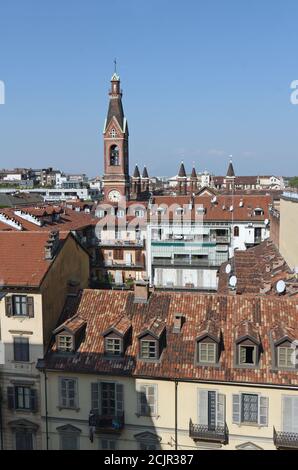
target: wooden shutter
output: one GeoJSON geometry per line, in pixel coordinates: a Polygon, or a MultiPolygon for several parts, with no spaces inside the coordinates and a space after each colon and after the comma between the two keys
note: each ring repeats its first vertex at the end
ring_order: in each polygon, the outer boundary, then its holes
{"type": "Polygon", "coordinates": [[[241,421],[241,395],[239,394],[233,394],[232,397],[232,403],[233,401],[232,408],[232,419],[233,423],[235,423],[239,424],[241,421]]]}
{"type": "Polygon", "coordinates": [[[117,382],[116,387],[116,416],[120,416],[123,414],[124,406],[124,395],[123,384],[118,384],[117,382]]]}
{"type": "Polygon", "coordinates": [[[13,300],[12,296],[6,296],[5,299],[5,312],[7,317],[9,317],[13,316],[13,300]]]}
{"type": "Polygon", "coordinates": [[[30,389],[30,409],[35,412],[36,410],[37,412],[37,390],[33,389],[30,389]]]}
{"type": "Polygon", "coordinates": [[[204,425],[208,425],[208,391],[206,390],[198,390],[198,424],[204,425]]]}
{"type": "Polygon", "coordinates": [[[140,415],[144,415],[146,410],[145,411],[146,394],[146,390],[145,386],[141,385],[139,387],[138,385],[137,396],[137,404],[138,414],[140,415]]]}
{"type": "Polygon", "coordinates": [[[96,413],[101,414],[101,397],[100,382],[95,382],[97,383],[91,383],[91,407],[92,411],[96,413]]]}
{"type": "Polygon", "coordinates": [[[291,396],[283,396],[282,401],[282,428],[283,432],[289,432],[298,433],[298,396],[289,397],[291,396]]]}
{"type": "Polygon", "coordinates": [[[259,415],[258,417],[259,421],[259,425],[264,426],[268,426],[268,397],[260,396],[259,397],[259,415]]]}
{"type": "Polygon", "coordinates": [[[27,312],[29,317],[32,318],[34,317],[34,298],[32,296],[28,296],[27,299],[27,312]]]}
{"type": "Polygon", "coordinates": [[[7,390],[7,403],[8,409],[14,409],[16,408],[15,397],[15,388],[13,387],[8,387],[7,390]]]}
{"type": "Polygon", "coordinates": [[[225,427],[225,395],[223,394],[218,393],[217,396],[217,426],[225,427]]]}

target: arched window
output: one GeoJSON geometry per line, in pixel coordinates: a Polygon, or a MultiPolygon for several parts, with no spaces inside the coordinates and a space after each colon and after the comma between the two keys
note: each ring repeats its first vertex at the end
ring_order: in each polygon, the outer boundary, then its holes
{"type": "Polygon", "coordinates": [[[240,227],[236,226],[234,228],[234,237],[239,237],[239,228],[240,227]]]}
{"type": "Polygon", "coordinates": [[[110,149],[110,165],[113,166],[119,165],[119,149],[117,145],[112,145],[110,149]]]}

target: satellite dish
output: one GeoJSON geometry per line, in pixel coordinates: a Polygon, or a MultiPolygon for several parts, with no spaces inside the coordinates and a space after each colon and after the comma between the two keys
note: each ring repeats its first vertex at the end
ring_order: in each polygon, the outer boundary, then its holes
{"type": "Polygon", "coordinates": [[[230,210],[232,213],[233,209],[233,205],[230,206],[230,210]]]}
{"type": "Polygon", "coordinates": [[[268,225],[269,224],[269,220],[266,218],[264,221],[265,225],[268,225]]]}
{"type": "Polygon", "coordinates": [[[284,293],[286,289],[286,285],[284,281],[283,280],[279,280],[276,284],[276,289],[279,294],[284,293]]]}
{"type": "Polygon", "coordinates": [[[231,272],[231,264],[227,264],[225,270],[226,274],[230,274],[231,272]]]}
{"type": "Polygon", "coordinates": [[[236,287],[237,283],[237,277],[233,275],[233,276],[230,277],[229,282],[230,286],[232,287],[236,287]]]}

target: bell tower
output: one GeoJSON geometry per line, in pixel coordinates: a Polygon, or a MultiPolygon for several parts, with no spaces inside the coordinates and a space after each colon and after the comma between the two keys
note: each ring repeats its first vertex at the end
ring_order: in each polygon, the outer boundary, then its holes
{"type": "Polygon", "coordinates": [[[129,158],[128,141],[129,133],[126,119],[124,115],[122,104],[122,91],[120,87],[120,79],[115,70],[111,80],[111,88],[109,94],[110,97],[107,117],[105,121],[103,133],[104,139],[104,199],[108,202],[117,202],[129,197],[129,188],[130,184],[129,175],[129,158]]]}

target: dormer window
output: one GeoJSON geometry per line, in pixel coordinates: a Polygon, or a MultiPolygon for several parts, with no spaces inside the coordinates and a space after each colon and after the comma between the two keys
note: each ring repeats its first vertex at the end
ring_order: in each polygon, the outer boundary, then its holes
{"type": "Polygon", "coordinates": [[[239,348],[239,362],[242,366],[244,364],[251,365],[255,365],[256,363],[256,346],[246,345],[240,345],[239,348]]]}
{"type": "Polygon", "coordinates": [[[261,349],[261,344],[258,332],[257,330],[251,321],[244,321],[237,327],[236,332],[236,362],[238,366],[247,367],[254,367],[258,365],[261,349]]]}
{"type": "Polygon", "coordinates": [[[216,361],[216,351],[217,347],[216,343],[212,342],[208,342],[202,343],[204,342],[199,342],[198,353],[199,357],[198,358],[198,362],[201,362],[214,364],[216,361]]]}
{"type": "Polygon", "coordinates": [[[277,357],[278,367],[293,368],[295,367],[295,349],[291,347],[286,345],[282,345],[282,346],[277,347],[277,357]]]}
{"type": "Polygon", "coordinates": [[[261,208],[255,208],[254,213],[255,216],[260,216],[264,215],[264,210],[261,208]]]}
{"type": "Polygon", "coordinates": [[[57,340],[57,347],[59,351],[66,352],[72,352],[73,350],[73,336],[69,335],[63,335],[65,334],[61,335],[58,335],[57,340]]]}
{"type": "Polygon", "coordinates": [[[156,359],[157,357],[157,342],[154,340],[141,340],[141,348],[140,355],[142,359],[156,359]]]}
{"type": "Polygon", "coordinates": [[[105,353],[108,355],[116,356],[120,356],[122,353],[122,339],[118,338],[108,337],[106,338],[105,339],[105,353]]]}

